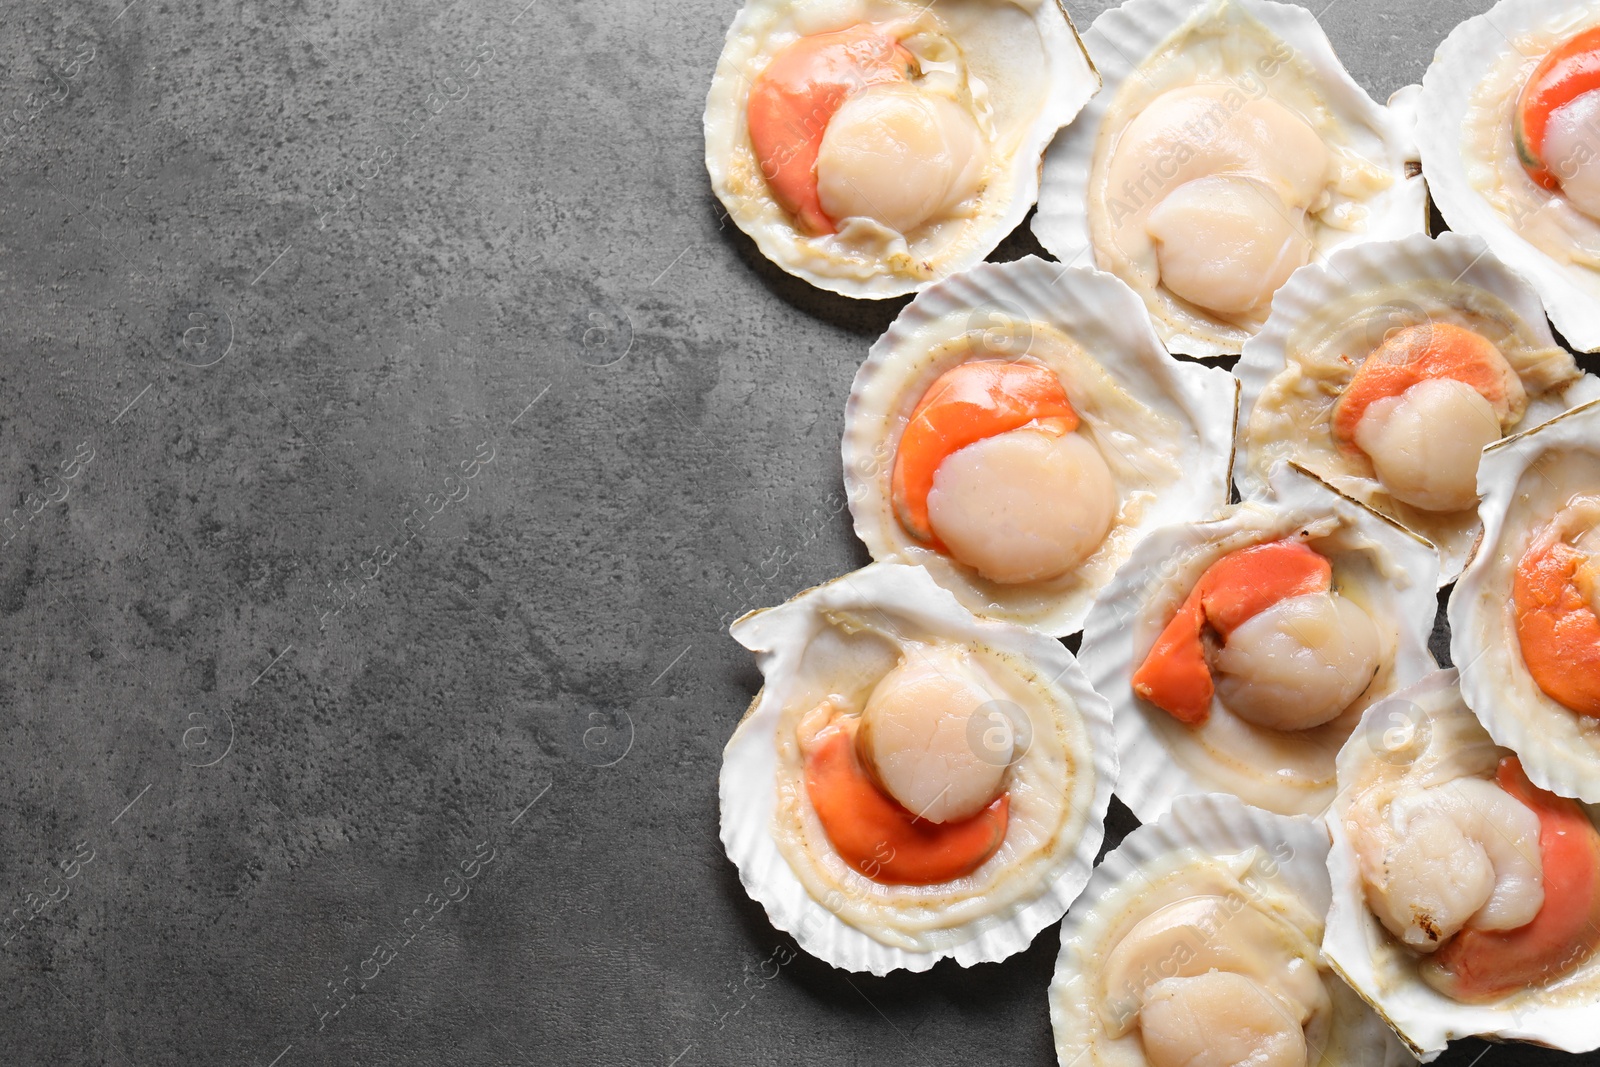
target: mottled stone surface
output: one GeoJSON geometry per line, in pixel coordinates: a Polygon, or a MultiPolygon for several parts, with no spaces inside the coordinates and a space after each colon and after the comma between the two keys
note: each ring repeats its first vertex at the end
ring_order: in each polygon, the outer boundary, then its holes
{"type": "MultiPolygon", "coordinates": [[[[789,280],[721,219],[700,159],[703,98],[734,3],[704,2],[117,0],[17,1],[0,32],[0,379],[0,489],[16,511],[0,554],[0,893],[12,915],[0,953],[0,1034],[7,1063],[100,1065],[303,1064],[1051,1064],[1046,997],[1055,933],[1007,964],[877,980],[846,975],[801,957],[763,984],[756,969],[785,939],[745,897],[716,837],[716,780],[721,748],[758,682],[750,657],[725,636],[725,620],[865,562],[838,507],[842,406],[856,364],[902,303],[852,304],[789,280]]],[[[1331,0],[1322,19],[1355,75],[1380,98],[1418,77],[1448,27],[1486,2],[1331,0]]],[[[1542,1058],[1494,1049],[1483,1067],[1542,1058]]],[[[1082,26],[1102,5],[1072,0],[1082,26]]],[[[1001,254],[1033,249],[1022,233],[1001,254]]]]}

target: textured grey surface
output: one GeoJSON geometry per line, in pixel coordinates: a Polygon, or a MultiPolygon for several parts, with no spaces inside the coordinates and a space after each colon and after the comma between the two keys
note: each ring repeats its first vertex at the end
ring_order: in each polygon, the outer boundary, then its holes
{"type": "MultiPolygon", "coordinates": [[[[758,682],[749,657],[724,635],[726,619],[865,562],[839,510],[841,410],[854,367],[900,305],[849,304],[788,280],[722,221],[701,165],[701,104],[734,3],[360,0],[67,0],[7,6],[0,56],[0,483],[13,517],[0,553],[0,891],[11,918],[0,930],[0,1060],[30,1064],[906,1064],[1053,1063],[1045,999],[1055,933],[1007,964],[877,980],[845,975],[801,957],[764,981],[761,963],[787,941],[744,896],[716,838],[719,751],[758,682]]],[[[1448,26],[1487,4],[1331,0],[1322,19],[1355,75],[1379,97],[1416,78],[1448,26]]],[[[1483,1067],[1542,1058],[1496,1048],[1483,1067]]],[[[1070,4],[1085,27],[1101,5],[1070,4]]]]}

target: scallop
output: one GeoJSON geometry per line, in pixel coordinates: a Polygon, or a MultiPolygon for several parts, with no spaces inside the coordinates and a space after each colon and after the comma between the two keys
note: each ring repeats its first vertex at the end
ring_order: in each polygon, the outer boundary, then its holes
{"type": "Polygon", "coordinates": [[[1372,242],[1334,252],[1323,264],[1303,268],[1277,293],[1267,325],[1247,343],[1236,371],[1241,381],[1238,482],[1244,496],[1263,495],[1268,471],[1280,460],[1292,459],[1342,491],[1436,544],[1441,554],[1441,583],[1457,578],[1479,534],[1477,466],[1483,447],[1600,395],[1600,380],[1583,372],[1551,334],[1536,290],[1494,256],[1483,239],[1446,232],[1435,239],[1419,234],[1394,242],[1372,242]]]}
{"type": "Polygon", "coordinates": [[[1486,450],[1480,470],[1482,541],[1451,597],[1452,659],[1461,666],[1462,696],[1497,742],[1517,751],[1530,778],[1541,787],[1591,803],[1600,802],[1600,602],[1600,431],[1600,402],[1593,402],[1486,450]]]}
{"type": "Polygon", "coordinates": [[[996,722],[1003,733],[986,745],[969,745],[967,734],[972,714],[995,700],[990,687],[965,651],[937,646],[919,654],[903,656],[899,664],[875,685],[860,712],[856,746],[871,775],[902,808],[935,825],[970,819],[989,807],[1004,789],[1005,772],[1016,752],[1017,740],[1011,722],[1002,715],[996,722]]]}
{"type": "Polygon", "coordinates": [[[875,564],[735,622],[731,634],[758,656],[765,683],[726,746],[720,783],[721,837],[747,891],[804,950],[836,967],[879,974],[902,968],[919,972],[947,957],[965,965],[1001,960],[1026,948],[1038,931],[1058,920],[1088,879],[1104,833],[1104,818],[1118,769],[1108,706],[1089,686],[1072,655],[1053,638],[970,614],[919,567],[875,564]]]}
{"type": "Polygon", "coordinates": [[[1372,705],[1338,756],[1338,794],[1328,819],[1333,843],[1327,859],[1333,894],[1322,946],[1324,958],[1387,1020],[1416,1055],[1431,1061],[1453,1040],[1474,1036],[1503,1041],[1524,1041],[1580,1053],[1600,1047],[1600,1022],[1592,1010],[1600,985],[1600,837],[1592,809],[1534,786],[1514,752],[1496,745],[1461,700],[1457,671],[1444,669],[1372,705]]]}
{"type": "Polygon", "coordinates": [[[1319,815],[1334,798],[1334,757],[1369,704],[1436,669],[1427,644],[1436,613],[1437,557],[1432,547],[1307,473],[1284,462],[1270,476],[1273,499],[1232,505],[1206,521],[1162,527],[1140,543],[1103,593],[1087,619],[1080,659],[1093,685],[1113,704],[1122,777],[1118,792],[1142,821],[1152,821],[1184,794],[1222,792],[1276,813],[1319,815]]]}
{"type": "Polygon", "coordinates": [[[1313,15],[1300,7],[1263,0],[1131,0],[1099,16],[1083,39],[1105,86],[1046,153],[1039,205],[1031,227],[1042,245],[1064,263],[1089,262],[1124,279],[1142,297],[1164,342],[1175,352],[1204,357],[1237,353],[1267,318],[1273,295],[1298,269],[1350,244],[1419,232],[1425,221],[1425,191],[1407,171],[1415,150],[1398,114],[1375,104],[1345,72],[1313,15]]]}
{"type": "Polygon", "coordinates": [[[980,261],[1020,223],[1037,197],[1039,158],[1056,131],[1075,115],[1100,84],[1068,17],[1058,3],[1019,0],[748,0],[731,25],[710,89],[704,120],[707,166],[714,190],[729,215],[770,261],[818,287],[856,298],[887,298],[909,293],[980,261]]]}
{"type": "Polygon", "coordinates": [[[1422,164],[1434,200],[1453,230],[1483,237],[1495,254],[1528,279],[1543,297],[1551,319],[1570,344],[1585,352],[1600,349],[1600,182],[1600,95],[1584,82],[1579,69],[1600,57],[1600,4],[1590,0],[1502,0],[1488,11],[1460,24],[1441,45],[1423,81],[1417,109],[1427,118],[1416,129],[1422,164]]]}
{"type": "Polygon", "coordinates": [[[1027,258],[1005,264],[986,264],[923,291],[897,318],[858,371],[849,400],[842,448],[845,482],[856,531],[876,560],[920,565],[974,613],[1064,636],[1078,631],[1095,595],[1144,534],[1157,526],[1206,516],[1226,503],[1237,385],[1227,372],[1173,359],[1159,343],[1135,294],[1110,274],[1027,258]]]}
{"type": "Polygon", "coordinates": [[[1181,797],[1164,816],[1133,831],[1102,863],[1061,927],[1061,948],[1049,994],[1058,1062],[1117,1067],[1285,1067],[1399,1064],[1410,1060],[1388,1028],[1318,956],[1329,895],[1326,831],[1316,819],[1270,814],[1219,794],[1181,797]]]}

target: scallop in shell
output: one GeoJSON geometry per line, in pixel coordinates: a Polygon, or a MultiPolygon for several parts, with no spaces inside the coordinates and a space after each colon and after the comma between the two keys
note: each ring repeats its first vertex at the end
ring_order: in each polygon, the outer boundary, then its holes
{"type": "Polygon", "coordinates": [[[709,93],[704,121],[707,165],[713,187],[729,215],[773,263],[819,287],[852,297],[881,298],[903,295],[980,261],[1021,222],[1037,196],[1039,159],[1052,137],[1098,88],[1098,80],[1061,5],[1048,0],[748,0],[731,25],[709,93]]]}
{"type": "Polygon", "coordinates": [[[984,264],[919,293],[872,349],[852,385],[842,449],[848,497],[857,532],[876,560],[920,564],[971,611],[1060,635],[1077,632],[1094,596],[1145,533],[1160,525],[1203,517],[1226,503],[1237,384],[1227,372],[1173,359],[1159,343],[1135,294],[1110,274],[1028,258],[1005,264],[984,264]]]}
{"type": "Polygon", "coordinates": [[[1436,612],[1436,556],[1431,546],[1297,468],[1281,464],[1270,477],[1274,499],[1235,504],[1208,521],[1162,528],[1142,541],[1103,593],[1087,620],[1080,659],[1093,685],[1113,704],[1121,771],[1118,793],[1142,821],[1153,821],[1184,793],[1228,792],[1258,807],[1285,814],[1321,814],[1334,797],[1334,757],[1368,705],[1436,668],[1427,644],[1436,612]]]}
{"type": "Polygon", "coordinates": [[[1270,814],[1219,794],[1182,797],[1158,820],[1135,829],[1106,857],[1062,925],[1060,951],[1049,995],[1058,1061],[1064,1067],[1171,1067],[1222,1064],[1388,1067],[1412,1061],[1386,1025],[1318,958],[1330,888],[1325,862],[1329,844],[1324,826],[1311,818],[1270,814]]]}
{"type": "Polygon", "coordinates": [[[1461,701],[1454,669],[1438,672],[1370,707],[1338,758],[1338,797],[1328,816],[1333,842],[1328,861],[1333,893],[1323,945],[1323,956],[1394,1028],[1415,1053],[1430,1061],[1453,1039],[1472,1036],[1531,1042],[1572,1052],[1600,1047],[1600,1020],[1593,1008],[1600,989],[1600,838],[1592,810],[1529,783],[1513,754],[1496,745],[1461,701]]]}
{"type": "Polygon", "coordinates": [[[1482,239],[1447,232],[1436,239],[1419,234],[1394,242],[1375,242],[1347,248],[1297,272],[1277,294],[1268,323],[1247,343],[1236,371],[1241,381],[1238,482],[1246,497],[1265,493],[1267,472],[1281,459],[1292,459],[1346,493],[1432,541],[1442,554],[1441,582],[1451,582],[1461,571],[1477,537],[1477,460],[1483,446],[1600,394],[1600,381],[1583,373],[1550,333],[1538,295],[1530,285],[1496,259],[1482,239]]]}
{"type": "Polygon", "coordinates": [[[1480,509],[1484,530],[1480,547],[1451,596],[1452,658],[1460,665],[1462,695],[1495,740],[1519,753],[1529,778],[1542,787],[1592,803],[1600,802],[1600,603],[1600,403],[1596,401],[1486,450],[1479,476],[1484,496],[1480,509]]]}
{"type": "Polygon", "coordinates": [[[1460,24],[1441,45],[1423,81],[1417,139],[1430,193],[1453,230],[1483,236],[1498,257],[1529,278],[1543,297],[1553,323],[1573,346],[1585,351],[1600,349],[1600,182],[1600,95],[1583,81],[1580,69],[1600,56],[1600,5],[1591,0],[1503,0],[1488,11],[1460,24]]]}
{"type": "Polygon", "coordinates": [[[766,682],[727,744],[720,783],[721,837],[747,891],[802,948],[836,967],[882,974],[898,968],[921,971],[947,956],[964,965],[1000,960],[1027,947],[1036,933],[1060,918],[1087,880],[1105,830],[1103,822],[1117,770],[1109,711],[1060,642],[1028,630],[972,616],[919,568],[878,563],[736,621],[731,634],[756,654],[766,682]]]}
{"type": "Polygon", "coordinates": [[[1396,115],[1374,103],[1343,68],[1313,15],[1300,7],[1263,0],[1131,0],[1099,16],[1083,39],[1105,86],[1046,153],[1039,207],[1031,227],[1043,245],[1063,263],[1090,262],[1119,276],[1141,294],[1168,348],[1201,357],[1236,353],[1267,317],[1271,295],[1295,269],[1351,242],[1396,237],[1421,230],[1425,220],[1423,183],[1406,177],[1413,148],[1396,115]]]}

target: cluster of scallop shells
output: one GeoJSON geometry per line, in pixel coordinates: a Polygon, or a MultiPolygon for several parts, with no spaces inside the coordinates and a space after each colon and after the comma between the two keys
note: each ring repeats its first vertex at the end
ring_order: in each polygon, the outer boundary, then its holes
{"type": "MultiPolygon", "coordinates": [[[[1509,109],[1542,55],[1600,21],[1597,0],[1505,0],[1450,33],[1423,80],[1379,106],[1351,79],[1309,11],[1270,0],[1125,0],[1079,36],[1056,0],[748,0],[731,26],[706,105],[706,159],[715,193],[767,258],[808,283],[857,299],[914,295],[859,366],[845,413],[842,468],[854,528],[875,563],[734,623],[732,637],[756,654],[765,682],[726,747],[720,783],[721,837],[747,891],[804,950],[837,967],[876,974],[1004,960],[1060,920],[1062,948],[1049,1000],[1061,1064],[1229,1064],[1229,1034],[1257,1034],[1256,1063],[1389,1064],[1436,1057],[1452,1039],[1479,1035],[1581,1052],[1600,1047],[1600,953],[1545,983],[1497,997],[1459,997],[1387,901],[1400,875],[1372,858],[1407,789],[1482,788],[1513,772],[1593,822],[1600,799],[1600,707],[1583,713],[1525,652],[1525,560],[1553,545],[1600,568],[1600,387],[1567,349],[1600,350],[1600,213],[1600,187],[1536,185],[1509,109]],[[1304,583],[1223,629],[1201,591],[1240,554],[1270,548],[1304,583]],[[892,839],[838,843],[868,832],[815,800],[822,783],[906,815],[892,839]],[[1189,648],[1180,620],[1216,626],[1203,691],[1150,672],[1189,648]],[[909,854],[964,821],[993,837],[961,868],[914,865],[909,854]],[[1034,207],[1032,233],[1054,258],[982,262],[1034,207]],[[1112,790],[1143,823],[1096,866],[1112,790]],[[1407,378],[1411,359],[1475,359],[1473,375],[1407,378]],[[1429,643],[1446,586],[1453,670],[1440,670],[1429,643]],[[1007,389],[1032,390],[1029,411],[968,413],[1007,389]],[[1426,233],[1429,195],[1454,232],[1426,233]],[[971,711],[941,720],[918,703],[971,711]]],[[[1600,640],[1546,610],[1547,628],[1600,680],[1600,640]]],[[[1593,141],[1600,173],[1600,67],[1593,141]]],[[[1584,132],[1554,131],[1583,151],[1584,132]]]]}

